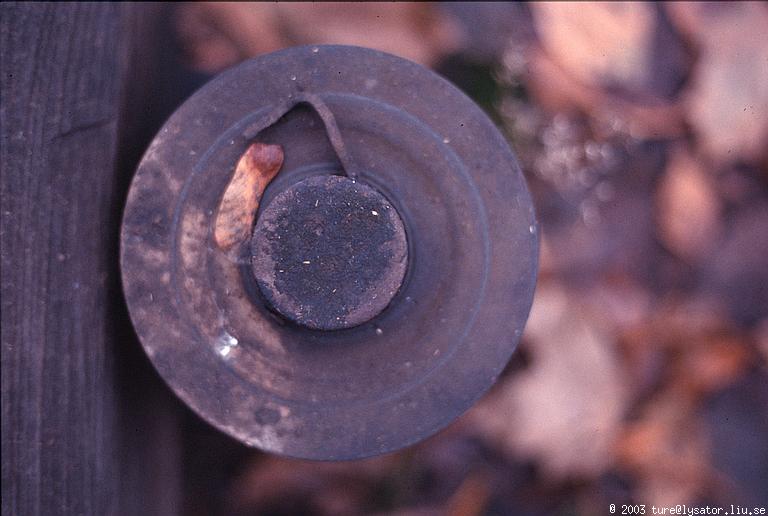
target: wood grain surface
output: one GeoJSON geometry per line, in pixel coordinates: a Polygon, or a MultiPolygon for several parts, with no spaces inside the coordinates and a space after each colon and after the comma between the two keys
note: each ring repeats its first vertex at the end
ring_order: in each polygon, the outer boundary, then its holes
{"type": "Polygon", "coordinates": [[[2,287],[2,515],[47,515],[176,514],[180,480],[176,442],[178,406],[148,365],[133,335],[120,292],[117,240],[124,197],[133,169],[163,114],[152,103],[152,74],[157,70],[155,42],[147,36],[158,35],[156,23],[161,7],[130,4],[18,4],[1,5],[0,54],[2,58],[1,151],[2,166],[0,247],[2,287]]]}

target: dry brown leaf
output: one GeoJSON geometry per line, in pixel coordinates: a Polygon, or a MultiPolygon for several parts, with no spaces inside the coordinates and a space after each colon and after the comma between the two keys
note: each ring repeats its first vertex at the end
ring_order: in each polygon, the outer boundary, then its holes
{"type": "Polygon", "coordinates": [[[312,514],[357,515],[370,497],[376,483],[396,465],[398,458],[396,453],[366,460],[345,462],[316,462],[300,460],[291,460],[273,456],[267,456],[258,461],[252,461],[231,484],[227,495],[228,506],[223,509],[224,514],[261,514],[277,507],[279,513],[301,513],[312,507],[312,514]]]}
{"type": "Polygon", "coordinates": [[[486,476],[481,472],[476,472],[470,474],[462,483],[446,504],[444,514],[447,516],[480,516],[485,513],[485,508],[488,503],[491,492],[486,476]]]}
{"type": "Polygon", "coordinates": [[[669,103],[656,100],[645,102],[634,102],[630,99],[612,94],[607,91],[588,85],[576,80],[548,55],[541,50],[530,50],[527,80],[528,89],[541,106],[553,112],[570,110],[576,108],[607,125],[618,125],[626,126],[632,136],[639,138],[667,138],[678,137],[684,134],[683,112],[676,102],[669,103]]]}
{"type": "Polygon", "coordinates": [[[681,381],[693,393],[706,393],[719,390],[727,386],[743,375],[746,369],[752,361],[752,355],[744,344],[742,340],[733,335],[714,335],[704,338],[701,344],[688,350],[680,364],[677,373],[681,381]]]}
{"type": "Polygon", "coordinates": [[[671,99],[676,93],[687,69],[688,59],[680,37],[662,15],[659,7],[651,3],[633,2],[535,2],[530,4],[537,35],[545,52],[573,79],[592,89],[618,90],[640,101],[671,99]]]}
{"type": "Polygon", "coordinates": [[[274,4],[268,3],[222,2],[199,2],[181,4],[176,11],[176,29],[181,45],[191,66],[199,70],[211,73],[215,73],[249,57],[277,50],[290,44],[280,31],[274,4]]]}
{"type": "Polygon", "coordinates": [[[604,323],[619,330],[636,327],[646,321],[652,309],[653,298],[649,292],[639,283],[627,276],[617,275],[609,275],[588,291],[585,301],[595,313],[595,317],[600,318],[604,323]]]}
{"type": "Polygon", "coordinates": [[[279,3],[279,15],[290,27],[297,39],[307,43],[330,43],[366,46],[395,54],[426,65],[431,65],[441,56],[458,47],[461,36],[460,29],[434,5],[419,3],[366,2],[356,3],[339,2],[317,3],[313,2],[295,3],[279,3]]]}
{"type": "Polygon", "coordinates": [[[654,307],[654,313],[634,329],[623,334],[622,343],[623,349],[632,368],[630,372],[640,391],[655,392],[661,389],[673,389],[692,403],[701,401],[712,393],[725,388],[743,376],[755,359],[748,337],[729,326],[726,317],[705,300],[685,298],[686,302],[658,301],[654,307]]]}
{"type": "Polygon", "coordinates": [[[428,66],[458,47],[462,40],[462,32],[458,24],[434,5],[411,2],[396,3],[376,2],[356,3],[334,2],[297,2],[275,3],[204,2],[186,4],[179,9],[178,27],[183,47],[187,50],[192,65],[199,69],[214,72],[234,64],[243,59],[289,46],[316,44],[343,44],[370,47],[397,55],[428,66]]]}
{"type": "Polygon", "coordinates": [[[627,85],[633,89],[641,89],[646,81],[652,54],[653,33],[656,16],[653,4],[635,3],[534,2],[530,4],[537,33],[547,53],[573,77],[582,82],[594,86],[627,85]]]}
{"type": "Polygon", "coordinates": [[[679,390],[671,389],[652,401],[638,420],[626,426],[616,448],[617,457],[621,466],[631,472],[637,480],[636,498],[649,505],[666,506],[694,502],[712,481],[713,474],[708,457],[708,443],[702,429],[702,425],[697,422],[691,399],[679,390]]]}
{"type": "Polygon", "coordinates": [[[684,148],[678,148],[672,154],[663,179],[657,193],[657,208],[660,237],[666,246],[677,255],[688,260],[693,260],[707,251],[715,242],[720,232],[720,201],[715,191],[714,186],[699,162],[684,148]]]}
{"type": "Polygon", "coordinates": [[[216,216],[214,235],[217,245],[223,250],[227,251],[237,244],[244,242],[249,238],[254,220],[263,192],[282,166],[284,158],[283,148],[279,145],[267,144],[256,142],[251,144],[243,155],[239,159],[232,177],[222,197],[216,216]]]}
{"type": "Polygon", "coordinates": [[[577,108],[609,126],[620,125],[628,128],[631,135],[640,138],[665,138],[684,134],[681,111],[675,98],[687,66],[685,52],[679,38],[658,13],[658,7],[649,3],[601,2],[535,2],[530,4],[540,45],[530,50],[529,90],[547,109],[558,110],[577,108]]]}
{"type": "Polygon", "coordinates": [[[704,153],[719,161],[743,160],[757,162],[768,156],[768,49],[768,8],[764,3],[756,2],[699,3],[673,2],[665,6],[678,26],[690,36],[698,46],[699,56],[685,101],[689,118],[704,153]]]}
{"type": "Polygon", "coordinates": [[[717,304],[703,296],[686,296],[682,297],[671,295],[656,303],[654,317],[647,322],[648,329],[654,334],[653,339],[659,341],[659,345],[669,349],[682,350],[698,345],[698,340],[690,338],[693,336],[721,334],[728,326],[726,316],[719,308],[717,304]]]}
{"type": "Polygon", "coordinates": [[[532,363],[529,369],[512,378],[475,411],[476,425],[490,438],[500,441],[501,446],[515,455],[537,461],[546,473],[556,478],[599,475],[610,464],[612,448],[627,401],[627,392],[620,365],[614,353],[613,344],[606,333],[580,311],[578,300],[556,287],[542,286],[537,293],[525,333],[531,342],[532,363]]]}

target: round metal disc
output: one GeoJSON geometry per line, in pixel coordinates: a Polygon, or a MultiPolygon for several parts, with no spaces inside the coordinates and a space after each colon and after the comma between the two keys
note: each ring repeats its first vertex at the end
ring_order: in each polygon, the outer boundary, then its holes
{"type": "Polygon", "coordinates": [[[267,300],[280,314],[297,323],[313,329],[332,330],[356,326],[372,319],[389,304],[400,287],[405,274],[407,262],[407,243],[402,221],[389,201],[371,187],[347,178],[331,175],[322,175],[308,178],[281,192],[259,216],[252,244],[252,265],[260,290],[267,300]]]}
{"type": "MultiPolygon", "coordinates": [[[[178,396],[211,424],[249,445],[288,456],[327,460],[360,458],[399,449],[435,433],[468,409],[494,382],[516,346],[530,308],[536,276],[538,246],[533,208],[522,174],[507,143],[484,113],[453,85],[417,64],[377,51],[345,46],[296,47],[249,60],[212,80],[174,113],[147,150],[130,189],[121,235],[121,259],[125,294],[136,331],[154,365],[178,396]],[[387,286],[375,280],[375,290],[400,286],[385,304],[330,332],[324,322],[309,324],[288,307],[282,308],[259,283],[257,248],[262,215],[269,221],[271,206],[290,209],[289,193],[309,178],[345,173],[316,112],[298,106],[256,136],[255,141],[280,145],[286,156],[281,170],[267,187],[254,222],[256,239],[239,254],[221,252],[213,238],[215,214],[238,160],[255,138],[246,139],[247,128],[302,91],[320,97],[336,119],[358,182],[390,202],[407,237],[407,266],[392,275],[387,286]]],[[[346,269],[361,279],[366,271],[377,272],[375,260],[346,269]]],[[[389,245],[398,238],[371,235],[371,245],[389,245]]],[[[287,247],[274,256],[292,259],[287,247]]],[[[382,272],[394,263],[386,259],[382,272]]],[[[300,287],[291,294],[302,298],[300,287]]]]}

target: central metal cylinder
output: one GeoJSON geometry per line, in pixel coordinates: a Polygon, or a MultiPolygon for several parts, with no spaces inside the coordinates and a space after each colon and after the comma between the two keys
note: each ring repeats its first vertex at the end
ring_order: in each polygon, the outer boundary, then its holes
{"type": "Polygon", "coordinates": [[[315,330],[335,330],[357,326],[370,320],[384,310],[400,288],[407,268],[408,250],[406,235],[402,220],[392,204],[378,191],[360,182],[336,175],[321,175],[300,181],[278,194],[258,217],[251,244],[253,272],[262,293],[274,310],[295,323],[315,330]]]}

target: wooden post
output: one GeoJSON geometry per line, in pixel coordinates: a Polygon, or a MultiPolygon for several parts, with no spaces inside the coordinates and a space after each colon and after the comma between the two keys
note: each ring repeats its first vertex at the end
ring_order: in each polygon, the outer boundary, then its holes
{"type": "Polygon", "coordinates": [[[2,327],[2,515],[48,515],[177,514],[180,491],[178,432],[178,404],[164,389],[140,352],[125,312],[120,288],[117,246],[121,212],[127,186],[142,143],[151,139],[147,99],[152,95],[151,73],[156,67],[156,27],[160,6],[98,3],[68,4],[4,3],[0,8],[0,49],[2,80],[0,157],[2,162],[0,247],[2,327]]]}

